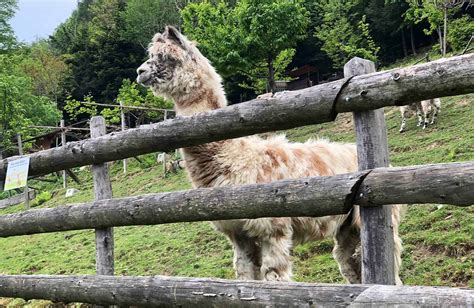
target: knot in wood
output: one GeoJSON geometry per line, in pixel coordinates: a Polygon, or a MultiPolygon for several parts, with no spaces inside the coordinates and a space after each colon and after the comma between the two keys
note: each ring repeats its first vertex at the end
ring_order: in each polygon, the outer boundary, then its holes
{"type": "Polygon", "coordinates": [[[399,73],[392,73],[392,77],[391,75],[392,80],[397,81],[399,80],[401,76],[400,75],[399,73]]]}

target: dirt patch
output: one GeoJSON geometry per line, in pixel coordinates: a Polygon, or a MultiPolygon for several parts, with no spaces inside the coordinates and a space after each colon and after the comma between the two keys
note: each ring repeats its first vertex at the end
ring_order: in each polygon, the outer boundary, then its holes
{"type": "Polygon", "coordinates": [[[466,98],[465,99],[461,99],[455,102],[456,106],[461,107],[465,107],[470,105],[471,104],[471,100],[470,100],[466,98]]]}
{"type": "Polygon", "coordinates": [[[464,243],[453,247],[448,247],[437,245],[418,245],[416,249],[413,252],[413,259],[416,260],[424,259],[430,257],[436,257],[445,256],[459,258],[470,258],[470,259],[474,258],[474,246],[468,243],[464,243]]]}
{"type": "Polygon", "coordinates": [[[438,148],[443,145],[444,145],[444,143],[439,141],[436,141],[434,142],[429,145],[428,145],[426,149],[428,150],[432,150],[436,148],[438,148]]]}
{"type": "Polygon", "coordinates": [[[352,113],[339,113],[334,123],[337,128],[338,131],[345,132],[352,132],[354,129],[353,118],[352,113]]]}

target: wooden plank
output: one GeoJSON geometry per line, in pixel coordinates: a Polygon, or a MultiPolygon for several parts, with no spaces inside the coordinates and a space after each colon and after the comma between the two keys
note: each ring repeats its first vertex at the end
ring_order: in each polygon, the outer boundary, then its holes
{"type": "Polygon", "coordinates": [[[15,235],[102,227],[133,225],[147,225],[163,223],[264,217],[273,216],[322,216],[346,213],[351,206],[353,190],[365,173],[346,174],[333,177],[318,177],[294,180],[288,180],[267,184],[257,184],[229,187],[204,188],[178,192],[154,194],[113,199],[47,209],[38,209],[25,212],[5,215],[0,216],[0,237],[15,235]]]}
{"type": "Polygon", "coordinates": [[[451,204],[461,206],[467,206],[474,205],[474,162],[458,163],[434,164],[393,168],[380,168],[376,169],[369,174],[362,183],[356,196],[355,203],[364,206],[377,206],[387,204],[451,204]]]}
{"type": "MultiPolygon", "coordinates": [[[[90,131],[90,129],[88,128],[78,128],[69,126],[64,128],[66,129],[64,130],[71,131],[69,130],[75,131],[73,130],[82,131],[90,131]]],[[[45,126],[31,125],[33,126],[29,126],[29,128],[38,128],[53,129],[58,130],[58,127],[54,126],[45,126]]],[[[28,141],[32,140],[36,140],[34,139],[29,139],[28,141]]]]}
{"type": "Polygon", "coordinates": [[[474,300],[474,290],[466,288],[426,287],[367,285],[351,285],[248,281],[242,281],[218,279],[172,277],[161,276],[145,277],[83,276],[60,276],[2,275],[0,279],[0,297],[18,297],[26,299],[45,299],[66,303],[77,302],[107,305],[161,307],[330,307],[384,307],[388,306],[405,307],[421,306],[425,307],[469,307],[474,300]]]}
{"type": "MultiPolygon", "coordinates": [[[[96,271],[98,275],[114,275],[114,243],[113,228],[99,228],[95,230],[96,244],[96,271]]],[[[97,201],[112,198],[112,188],[109,176],[109,172],[107,164],[103,163],[104,164],[98,164],[92,165],[92,169],[94,184],[95,200],[97,201]]],[[[100,116],[91,117],[90,125],[91,133],[91,138],[96,138],[106,134],[106,127],[104,118],[100,116]]]]}
{"type": "MultiPolygon", "coordinates": [[[[174,110],[172,109],[166,109],[149,107],[133,106],[125,106],[125,105],[121,108],[128,109],[142,110],[149,111],[169,111],[174,112],[174,110]]],[[[86,102],[80,102],[81,104],[106,107],[120,108],[122,106],[117,105],[109,104],[98,103],[86,102]]]]}
{"type": "MultiPolygon", "coordinates": [[[[258,99],[190,117],[180,117],[155,124],[149,127],[128,130],[93,139],[69,143],[64,147],[46,150],[31,155],[30,175],[45,174],[79,166],[118,160],[148,153],[163,152],[178,148],[258,133],[332,121],[336,112],[358,111],[375,109],[385,106],[401,105],[418,100],[474,92],[474,54],[463,56],[440,60],[426,64],[384,72],[374,73],[355,77],[340,91],[345,80],[318,85],[302,90],[284,92],[271,99],[258,99]]],[[[0,180],[4,179],[8,159],[0,161],[0,180]]]]}
{"type": "MultiPolygon", "coordinates": [[[[362,283],[395,285],[394,259],[394,243],[390,205],[383,205],[379,207],[365,208],[360,208],[361,226],[361,279],[362,283]]],[[[389,166],[389,155],[384,114],[383,108],[375,110],[354,112],[354,122],[356,133],[356,139],[358,158],[358,166],[359,170],[364,170],[389,166]]],[[[375,72],[375,64],[371,61],[355,57],[345,64],[344,69],[344,76],[348,77],[375,72]]],[[[360,95],[365,96],[368,90],[362,88],[360,95]]]]}
{"type": "Polygon", "coordinates": [[[474,204],[474,162],[395,168],[383,168],[370,171],[338,175],[327,177],[314,177],[291,180],[286,180],[265,184],[257,184],[229,187],[206,188],[184,191],[127,197],[80,204],[64,205],[53,208],[33,210],[0,216],[0,237],[71,230],[101,228],[116,226],[147,225],[181,222],[270,217],[326,216],[348,213],[356,196],[356,203],[366,206],[401,203],[440,203],[466,206],[474,204]]]}
{"type": "Polygon", "coordinates": [[[80,180],[77,176],[72,170],[68,169],[64,170],[66,171],[67,175],[73,179],[77,184],[82,184],[80,180]]]}
{"type": "MultiPolygon", "coordinates": [[[[24,192],[22,193],[9,198],[0,200],[0,209],[2,209],[15,205],[19,204],[25,201],[26,197],[24,192]]],[[[33,189],[29,189],[29,200],[33,200],[35,198],[36,194],[35,190],[33,189]]]]}

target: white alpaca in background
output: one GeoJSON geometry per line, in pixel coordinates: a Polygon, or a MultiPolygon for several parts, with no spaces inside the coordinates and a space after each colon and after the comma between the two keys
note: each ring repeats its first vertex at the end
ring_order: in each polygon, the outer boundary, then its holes
{"type": "Polygon", "coordinates": [[[441,109],[441,100],[438,98],[434,98],[436,99],[425,100],[408,105],[400,107],[401,117],[402,115],[402,121],[400,129],[400,133],[406,130],[406,120],[410,112],[415,112],[418,117],[418,122],[417,126],[419,127],[421,126],[424,130],[430,123],[430,125],[434,124],[441,109]],[[428,119],[431,115],[431,120],[428,119]]]}

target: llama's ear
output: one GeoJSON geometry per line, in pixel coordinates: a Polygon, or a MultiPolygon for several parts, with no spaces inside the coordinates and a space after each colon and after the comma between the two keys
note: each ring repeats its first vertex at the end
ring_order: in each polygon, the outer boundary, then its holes
{"type": "Polygon", "coordinates": [[[164,31],[163,36],[164,37],[170,40],[182,48],[186,50],[187,49],[187,45],[186,40],[184,37],[175,27],[171,26],[166,26],[164,31]]]}

